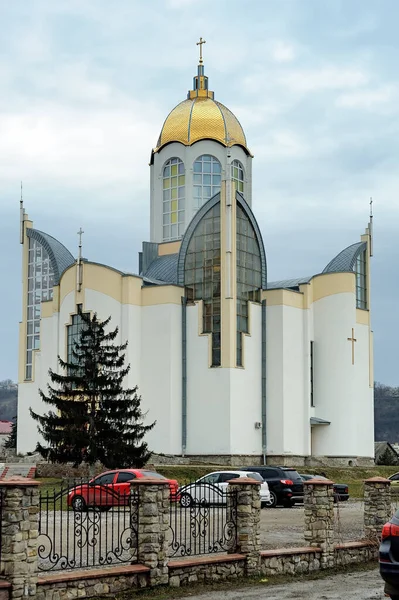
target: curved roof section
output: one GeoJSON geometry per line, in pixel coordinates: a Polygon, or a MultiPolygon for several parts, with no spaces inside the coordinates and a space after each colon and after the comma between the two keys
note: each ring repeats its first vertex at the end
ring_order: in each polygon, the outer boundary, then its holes
{"type": "Polygon", "coordinates": [[[49,255],[54,275],[54,285],[58,285],[62,274],[70,266],[76,262],[73,256],[65,246],[53,237],[41,231],[31,228],[27,228],[26,232],[28,237],[37,241],[43,246],[49,255]]]}
{"type": "Polygon", "coordinates": [[[235,116],[227,107],[209,97],[201,97],[189,98],[180,103],[170,112],[163,125],[155,151],[156,153],[165,145],[172,142],[179,142],[187,146],[204,139],[210,139],[215,140],[227,147],[235,145],[240,145],[249,153],[243,128],[235,116]]]}
{"type": "Polygon", "coordinates": [[[334,258],[330,261],[323,271],[323,273],[338,272],[346,272],[353,271],[357,257],[359,256],[359,254],[367,248],[367,242],[359,242],[349,246],[343,250],[334,258]]]}
{"type": "Polygon", "coordinates": [[[174,254],[166,255],[157,258],[152,262],[144,274],[145,279],[150,282],[157,283],[166,283],[177,284],[177,275],[178,253],[174,254]]]}
{"type": "Polygon", "coordinates": [[[313,276],[308,276],[310,277],[297,278],[285,280],[281,280],[272,282],[268,282],[267,289],[299,289],[300,285],[309,283],[313,276]]]}
{"type": "MultiPolygon", "coordinates": [[[[187,251],[191,238],[200,222],[207,212],[220,202],[220,191],[207,201],[197,212],[191,221],[184,234],[180,248],[178,257],[177,274],[177,284],[184,287],[184,269],[187,251]]],[[[241,194],[236,191],[236,199],[248,217],[254,229],[259,246],[261,258],[262,274],[262,289],[266,289],[267,285],[267,266],[266,255],[260,229],[251,209],[241,194]]]]}

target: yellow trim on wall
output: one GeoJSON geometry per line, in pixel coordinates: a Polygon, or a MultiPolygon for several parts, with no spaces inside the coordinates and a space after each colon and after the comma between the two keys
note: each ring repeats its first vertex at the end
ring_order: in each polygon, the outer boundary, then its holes
{"type": "Polygon", "coordinates": [[[53,315],[53,303],[52,299],[47,301],[43,301],[41,304],[41,319],[46,318],[52,317],[53,315]]]}
{"type": "Polygon", "coordinates": [[[368,310],[362,309],[358,309],[357,307],[356,312],[356,323],[359,324],[366,325],[370,325],[370,314],[368,310]]]}
{"type": "Polygon", "coordinates": [[[168,242],[160,243],[158,247],[158,256],[162,256],[172,254],[178,253],[180,249],[181,243],[181,241],[174,241],[172,242],[168,242]]]}
{"type": "Polygon", "coordinates": [[[344,272],[342,273],[329,273],[317,275],[312,279],[310,284],[312,296],[312,301],[313,303],[326,297],[337,294],[346,293],[351,293],[355,294],[355,273],[344,272]]]}
{"type": "Polygon", "coordinates": [[[67,269],[63,274],[60,281],[59,288],[59,293],[58,310],[67,295],[76,290],[76,265],[73,265],[67,269]]]}
{"type": "Polygon", "coordinates": [[[274,289],[272,290],[263,290],[261,296],[262,300],[265,299],[267,300],[267,306],[276,306],[281,305],[288,306],[301,309],[305,308],[304,303],[304,294],[300,292],[297,292],[284,289],[274,289]]]}
{"type": "Polygon", "coordinates": [[[149,306],[165,304],[172,304],[181,305],[181,298],[183,294],[182,288],[176,286],[170,285],[163,286],[158,286],[148,287],[142,288],[142,306],[149,306]]]}

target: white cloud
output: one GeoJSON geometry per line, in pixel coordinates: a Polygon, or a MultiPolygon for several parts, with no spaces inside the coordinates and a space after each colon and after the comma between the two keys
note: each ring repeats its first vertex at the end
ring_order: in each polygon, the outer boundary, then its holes
{"type": "Polygon", "coordinates": [[[289,43],[282,41],[277,41],[272,43],[271,48],[271,53],[272,57],[276,62],[280,63],[289,62],[293,61],[296,56],[295,50],[293,45],[289,43]]]}
{"type": "Polygon", "coordinates": [[[323,90],[335,90],[357,88],[367,84],[369,80],[369,75],[364,71],[358,68],[340,68],[337,66],[325,66],[318,69],[310,69],[292,70],[291,72],[281,75],[279,79],[280,83],[295,92],[300,93],[323,90]]]}
{"type": "Polygon", "coordinates": [[[393,104],[392,108],[397,112],[397,107],[398,89],[390,85],[386,85],[376,89],[366,89],[360,92],[352,92],[340,95],[336,101],[337,106],[350,109],[355,109],[374,110],[380,108],[388,108],[388,106],[393,104]]]}

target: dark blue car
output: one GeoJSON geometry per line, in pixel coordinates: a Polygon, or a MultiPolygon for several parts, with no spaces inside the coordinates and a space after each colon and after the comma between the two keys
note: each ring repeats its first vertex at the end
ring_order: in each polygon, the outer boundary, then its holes
{"type": "Polygon", "coordinates": [[[399,509],[389,522],[385,524],[382,531],[381,542],[379,550],[379,555],[380,573],[385,583],[385,593],[393,600],[399,600],[399,509]]]}

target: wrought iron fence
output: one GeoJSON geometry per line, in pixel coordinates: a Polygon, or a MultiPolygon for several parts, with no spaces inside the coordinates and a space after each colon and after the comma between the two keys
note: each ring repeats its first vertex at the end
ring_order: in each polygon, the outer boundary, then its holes
{"type": "Polygon", "coordinates": [[[60,570],[110,565],[117,563],[133,563],[137,561],[138,525],[138,492],[130,494],[130,483],[114,484],[98,484],[88,481],[79,480],[71,485],[65,483],[58,487],[40,491],[40,508],[38,550],[38,567],[40,571],[60,570]]]}
{"type": "Polygon", "coordinates": [[[181,487],[177,496],[170,504],[170,516],[171,542],[169,548],[169,557],[188,556],[228,552],[235,548],[237,533],[237,492],[226,489],[222,489],[215,485],[194,482],[181,487]]]}
{"type": "Polygon", "coordinates": [[[4,505],[4,490],[0,488],[0,563],[1,565],[2,553],[2,532],[3,528],[2,523],[3,507],[4,505]]]}

